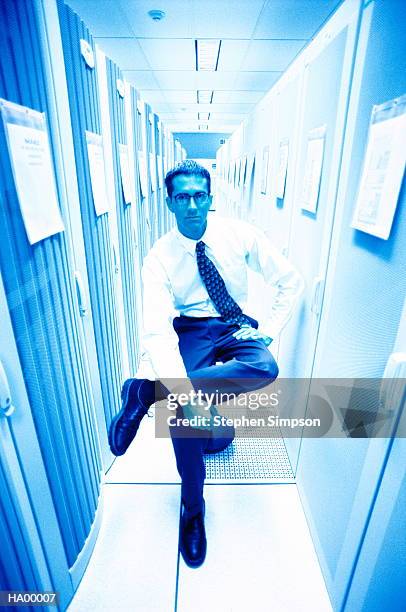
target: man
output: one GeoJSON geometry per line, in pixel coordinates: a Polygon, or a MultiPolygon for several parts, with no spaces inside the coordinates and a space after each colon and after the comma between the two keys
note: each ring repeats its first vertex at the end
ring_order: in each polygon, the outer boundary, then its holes
{"type": "MultiPolygon", "coordinates": [[[[109,433],[110,447],[115,455],[123,454],[135,436],[140,422],[151,404],[177,391],[181,381],[197,391],[218,391],[238,394],[266,386],[278,376],[278,368],[268,346],[289,319],[295,302],[303,287],[302,279],[290,263],[275,250],[262,232],[240,220],[218,218],[208,214],[212,203],[209,172],[191,159],[180,163],[166,175],[167,205],[176,218],[177,227],[159,239],[145,258],[142,271],[145,363],[153,367],[149,373],[142,364],[136,378],[127,380],[122,389],[122,408],[112,422],[109,433]],[[247,267],[261,273],[267,283],[276,288],[276,296],[269,309],[269,319],[263,331],[258,330],[258,323],[244,312],[247,295],[247,267]]],[[[197,567],[203,563],[206,553],[203,488],[205,476],[203,453],[221,451],[232,441],[234,430],[230,427],[211,432],[178,424],[170,429],[178,470],[182,480],[181,492],[183,512],[181,518],[180,549],[185,562],[191,567],[197,567]]],[[[191,402],[184,406],[178,405],[177,416],[196,414],[196,406],[191,402]]],[[[212,407],[209,412],[214,416],[217,410],[212,407]]]]}

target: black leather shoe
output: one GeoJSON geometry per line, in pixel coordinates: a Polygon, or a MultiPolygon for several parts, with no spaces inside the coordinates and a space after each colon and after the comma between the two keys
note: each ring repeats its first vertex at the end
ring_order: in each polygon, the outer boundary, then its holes
{"type": "Polygon", "coordinates": [[[189,567],[196,568],[202,565],[206,556],[207,544],[204,521],[205,509],[203,505],[203,510],[197,515],[190,518],[185,518],[185,514],[184,512],[181,518],[180,531],[180,543],[179,545],[180,551],[185,562],[189,567]]]}
{"type": "Polygon", "coordinates": [[[137,433],[142,418],[147,414],[149,406],[145,406],[140,399],[139,392],[141,386],[144,382],[144,379],[137,379],[133,378],[125,381],[121,392],[122,406],[120,411],[113,419],[110,426],[108,436],[110,448],[113,454],[117,456],[124,454],[137,433]]]}

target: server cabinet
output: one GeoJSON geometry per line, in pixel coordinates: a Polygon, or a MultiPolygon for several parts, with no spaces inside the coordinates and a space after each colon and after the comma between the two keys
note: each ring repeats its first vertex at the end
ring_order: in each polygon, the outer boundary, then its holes
{"type": "MultiPolygon", "coordinates": [[[[2,390],[2,400],[5,400],[5,384],[9,386],[8,406],[2,403],[0,410],[0,436],[1,442],[0,465],[0,590],[17,590],[60,591],[60,607],[64,608],[72,595],[73,590],[54,506],[31,412],[3,285],[0,276],[0,374],[2,390]]],[[[10,606],[6,609],[15,611],[16,607],[10,606]]]]}
{"type": "MultiPolygon", "coordinates": [[[[138,366],[139,352],[139,321],[137,321],[137,299],[136,295],[139,290],[136,271],[137,266],[136,247],[136,236],[132,218],[131,205],[126,203],[123,190],[120,165],[120,145],[128,145],[126,130],[124,96],[125,98],[125,88],[119,68],[109,59],[105,58],[97,68],[106,73],[109,108],[111,143],[111,150],[113,167],[115,204],[119,243],[119,256],[121,272],[121,281],[129,364],[129,374],[134,376],[138,366]]],[[[131,189],[134,193],[134,185],[131,189]]]]}
{"type": "Polygon", "coordinates": [[[153,118],[153,124],[155,148],[156,168],[156,181],[157,203],[157,213],[159,237],[163,235],[167,230],[166,221],[166,206],[164,198],[164,192],[162,182],[162,176],[163,172],[162,165],[162,142],[161,123],[158,116],[154,113],[153,118]]]}
{"type": "MultiPolygon", "coordinates": [[[[386,241],[350,228],[362,169],[372,107],[402,95],[405,90],[405,44],[402,27],[403,8],[400,2],[377,0],[365,6],[362,18],[351,94],[338,193],[337,211],[331,245],[331,262],[326,280],[325,300],[312,376],[320,378],[331,377],[366,379],[382,377],[393,350],[405,352],[405,344],[394,348],[403,309],[406,286],[406,245],[404,239],[406,232],[405,189],[401,190],[390,238],[386,241]]],[[[346,440],[329,439],[319,440],[303,439],[300,454],[297,481],[323,572],[335,607],[340,610],[345,602],[345,597],[372,512],[390,502],[381,479],[387,461],[399,484],[399,501],[404,493],[402,481],[404,465],[392,461],[389,454],[393,450],[391,438],[371,439],[351,438],[346,440]]],[[[399,551],[386,549],[381,558],[396,575],[399,551]]],[[[379,584],[366,585],[365,601],[372,601],[371,594],[380,590],[379,584]]],[[[395,440],[393,446],[403,448],[400,440],[395,440]]],[[[398,537],[402,537],[400,523],[398,537]]],[[[393,490],[392,499],[398,496],[393,490]]]]}
{"type": "Polygon", "coordinates": [[[151,224],[151,236],[152,244],[157,240],[160,234],[159,213],[158,208],[157,185],[157,171],[155,145],[155,132],[154,115],[151,108],[148,104],[144,104],[145,114],[144,116],[145,122],[147,169],[148,181],[148,195],[149,213],[151,224]]]}
{"type": "MultiPolygon", "coordinates": [[[[359,552],[355,560],[353,574],[345,597],[344,610],[348,612],[355,610],[362,612],[377,612],[386,609],[396,612],[402,612],[406,606],[406,593],[404,587],[404,578],[406,563],[406,515],[404,510],[406,506],[406,470],[400,467],[406,465],[406,440],[402,437],[397,437],[389,448],[387,461],[383,466],[381,482],[378,495],[373,505],[359,552]]],[[[406,422],[406,413],[403,406],[403,414],[401,418],[401,427],[405,432],[406,422]]]]}
{"type": "Polygon", "coordinates": [[[293,211],[290,232],[289,257],[305,278],[307,292],[301,308],[297,311],[281,339],[281,376],[310,378],[321,310],[322,289],[328,262],[328,246],[330,241],[335,208],[335,200],[351,80],[353,58],[355,51],[359,11],[359,3],[355,1],[343,4],[330,21],[324,37],[319,37],[313,48],[309,47],[303,68],[304,72],[300,114],[298,128],[301,137],[297,144],[298,148],[295,169],[295,206],[293,211]],[[302,207],[309,137],[315,128],[324,131],[324,153],[317,208],[316,212],[309,212],[302,207]],[[325,96],[320,96],[321,89],[325,92],[325,96]],[[317,294],[319,303],[314,303],[317,294]]]}
{"type": "Polygon", "coordinates": [[[148,250],[155,240],[155,231],[153,220],[153,204],[151,200],[149,168],[148,131],[148,107],[137,94],[136,106],[137,110],[136,120],[138,139],[138,153],[139,179],[141,188],[142,206],[148,229],[148,250]]]}
{"type": "Polygon", "coordinates": [[[96,71],[96,66],[90,68],[81,53],[81,41],[85,41],[95,57],[95,47],[89,31],[77,15],[61,1],[58,6],[59,10],[71,115],[83,231],[89,282],[90,299],[94,323],[98,368],[100,376],[105,422],[105,427],[101,433],[105,463],[111,462],[111,456],[108,448],[106,432],[120,400],[120,389],[123,378],[122,353],[118,330],[116,288],[115,276],[119,269],[113,265],[113,248],[108,217],[113,211],[97,215],[92,190],[86,132],[101,134],[100,104],[96,71]]]}
{"type": "MultiPolygon", "coordinates": [[[[74,276],[75,267],[71,236],[71,220],[68,214],[65,169],[61,161],[61,132],[58,128],[59,102],[51,76],[51,39],[53,57],[61,55],[59,27],[55,3],[26,2],[2,4],[1,29],[3,78],[0,85],[0,96],[21,106],[24,115],[24,107],[45,113],[50,142],[51,159],[64,221],[65,230],[33,244],[29,244],[21,213],[6,143],[4,125],[0,125],[1,152],[0,181],[2,207],[0,219],[0,264],[6,300],[29,404],[41,453],[47,481],[43,483],[43,475],[39,474],[39,485],[44,484],[44,508],[48,504],[47,489],[51,492],[53,508],[49,507],[50,526],[55,515],[60,536],[51,531],[46,533],[43,525],[39,525],[50,569],[64,565],[66,572],[64,579],[75,585],[80,580],[96,532],[102,471],[100,450],[89,370],[88,352],[78,305],[74,276]],[[49,555],[50,539],[60,537],[64,558],[62,562],[59,551],[49,555]]],[[[33,510],[39,517],[41,508],[36,503],[38,497],[32,497],[33,510]]],[[[66,581],[62,596],[67,597],[66,581]]],[[[15,554],[24,554],[17,547],[15,554]]],[[[23,442],[15,438],[17,446],[23,442]]]]}
{"type": "Polygon", "coordinates": [[[142,164],[145,157],[144,146],[145,135],[143,131],[143,105],[140,100],[138,92],[132,87],[130,87],[129,103],[131,107],[131,116],[133,137],[132,141],[134,160],[134,164],[136,175],[135,183],[136,195],[136,208],[133,210],[137,220],[138,242],[138,253],[140,264],[142,264],[143,260],[151,246],[151,221],[149,215],[148,199],[146,194],[148,181],[147,176],[147,166],[142,164]]]}
{"type": "MultiPolygon", "coordinates": [[[[277,102],[279,109],[284,105],[283,95],[287,96],[286,106],[295,113],[297,131],[300,135],[295,141],[296,150],[288,152],[295,158],[292,212],[290,216],[288,253],[289,258],[303,276],[306,286],[305,292],[288,325],[283,331],[280,338],[278,358],[281,377],[303,379],[298,398],[292,401],[291,408],[296,417],[304,417],[306,410],[306,399],[312,373],[314,354],[317,342],[319,325],[323,307],[323,289],[329,261],[329,248],[334,220],[337,190],[350,91],[354,56],[356,48],[360,10],[360,2],[349,0],[338,9],[326,26],[324,30],[303,53],[299,62],[303,73],[302,84],[298,81],[283,89],[277,102]],[[319,188],[316,201],[316,210],[311,212],[305,209],[304,197],[308,176],[305,171],[309,161],[310,140],[317,131],[318,137],[324,139],[324,150],[319,188]],[[290,98],[295,92],[301,95],[298,111],[290,98]],[[326,93],[320,97],[321,89],[326,93]]],[[[286,444],[293,470],[296,474],[300,445],[300,436],[296,438],[286,438],[286,444]]],[[[292,416],[287,405],[285,416],[292,416]]],[[[282,120],[286,127],[287,116],[282,120]]]]}

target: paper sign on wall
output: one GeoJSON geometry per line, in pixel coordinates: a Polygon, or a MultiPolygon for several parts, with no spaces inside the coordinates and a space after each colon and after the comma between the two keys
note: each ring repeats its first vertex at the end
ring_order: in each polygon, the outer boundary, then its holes
{"type": "Polygon", "coordinates": [[[121,179],[124,197],[125,203],[130,205],[132,201],[132,188],[130,172],[129,158],[128,153],[128,149],[127,145],[119,143],[118,145],[121,179]]]}
{"type": "Polygon", "coordinates": [[[326,129],[325,126],[309,131],[308,139],[305,168],[302,193],[301,202],[301,208],[310,212],[316,213],[317,209],[322,170],[326,129]]]}
{"type": "Polygon", "coordinates": [[[14,179],[21,212],[29,243],[33,244],[65,229],[59,207],[54,173],[46,123],[45,114],[10,102],[6,100],[0,99],[0,107],[7,138],[7,142],[14,179]]]}
{"type": "Polygon", "coordinates": [[[276,179],[276,197],[279,199],[283,199],[285,194],[285,189],[287,172],[289,152],[289,143],[287,139],[280,141],[279,147],[279,151],[278,168],[276,179]]]}
{"type": "Polygon", "coordinates": [[[102,136],[98,134],[86,131],[86,140],[92,191],[94,204],[96,215],[99,216],[109,211],[109,203],[107,197],[107,193],[105,175],[104,157],[102,136]]]}
{"type": "Polygon", "coordinates": [[[356,206],[353,217],[351,227],[368,233],[383,239],[388,239],[391,230],[405,168],[406,154],[405,144],[406,140],[406,95],[381,105],[373,107],[364,164],[356,206]]]}

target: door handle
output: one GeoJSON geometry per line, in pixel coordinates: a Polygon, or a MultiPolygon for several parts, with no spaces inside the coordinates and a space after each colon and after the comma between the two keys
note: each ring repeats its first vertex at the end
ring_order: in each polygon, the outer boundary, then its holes
{"type": "Polygon", "coordinates": [[[406,377],[406,353],[402,352],[397,352],[391,354],[387,362],[384,372],[380,388],[379,399],[380,408],[385,413],[389,415],[395,414],[401,407],[405,400],[405,387],[404,380],[406,377]]]}
{"type": "Polygon", "coordinates": [[[82,280],[81,276],[79,271],[75,271],[74,275],[76,284],[77,295],[80,315],[83,317],[87,314],[88,307],[82,280]]]}
{"type": "Polygon", "coordinates": [[[11,416],[14,412],[15,408],[11,400],[11,395],[7,377],[3,366],[0,360],[0,416],[7,417],[11,416]]]}
{"type": "Polygon", "coordinates": [[[321,297],[324,285],[324,278],[320,276],[316,276],[313,283],[312,294],[311,312],[317,316],[320,314],[320,307],[321,297]]]}
{"type": "Polygon", "coordinates": [[[119,267],[117,261],[117,257],[116,248],[114,244],[113,245],[113,260],[114,272],[117,274],[119,271],[119,267]]]}

